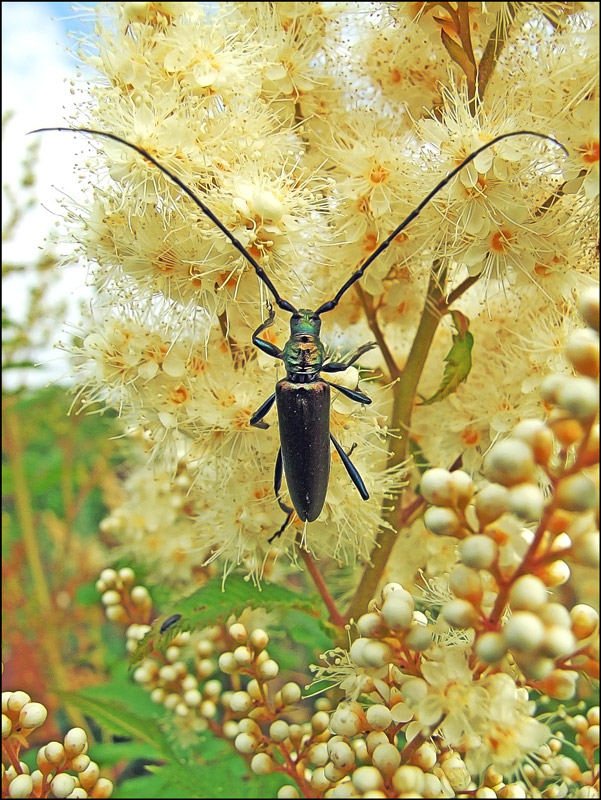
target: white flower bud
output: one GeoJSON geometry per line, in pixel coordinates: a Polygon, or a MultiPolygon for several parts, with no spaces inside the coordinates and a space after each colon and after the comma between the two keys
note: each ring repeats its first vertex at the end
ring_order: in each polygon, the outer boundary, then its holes
{"type": "Polygon", "coordinates": [[[44,751],[46,760],[57,767],[65,761],[65,751],[62,743],[55,741],[51,741],[45,745],[44,751]]]}
{"type": "Polygon", "coordinates": [[[426,650],[432,644],[432,632],[427,628],[420,624],[416,624],[404,635],[404,641],[407,647],[418,652],[426,650]]]}
{"type": "Polygon", "coordinates": [[[374,750],[372,756],[372,764],[385,776],[391,776],[399,766],[401,758],[398,748],[390,742],[378,745],[374,750]]]}
{"type": "Polygon", "coordinates": [[[45,721],[47,717],[47,709],[42,703],[36,702],[31,702],[24,705],[19,713],[19,723],[23,729],[32,730],[42,725],[45,721]]]}
{"type": "Polygon", "coordinates": [[[503,631],[508,646],[522,652],[528,653],[537,650],[543,642],[545,630],[540,618],[530,611],[518,611],[511,616],[506,625],[503,631]]]}
{"type": "Polygon", "coordinates": [[[462,564],[458,564],[453,567],[449,577],[449,587],[456,597],[467,600],[474,605],[478,606],[482,598],[482,582],[478,572],[462,564]]]}
{"type": "Polygon", "coordinates": [[[283,720],[275,720],[271,725],[269,730],[269,734],[271,739],[276,742],[282,742],[289,737],[289,726],[287,722],[283,720]]]}
{"type": "Polygon", "coordinates": [[[511,588],[509,595],[509,601],[514,611],[520,610],[537,611],[545,605],[549,598],[547,587],[539,578],[533,575],[523,575],[517,579],[511,588]]]}
{"type": "Polygon", "coordinates": [[[26,798],[31,796],[33,789],[33,781],[31,776],[27,774],[17,774],[12,780],[8,786],[8,797],[13,798],[26,798]]]}
{"type": "Polygon", "coordinates": [[[401,765],[392,776],[392,784],[401,797],[421,796],[424,784],[424,774],[420,768],[416,766],[406,765],[401,765]]]}
{"type": "Polygon", "coordinates": [[[2,713],[2,739],[5,739],[9,737],[12,731],[12,722],[10,718],[6,715],[2,713]]]}
{"type": "Polygon", "coordinates": [[[575,370],[582,375],[592,378],[596,378],[599,373],[599,338],[598,334],[590,328],[574,330],[567,343],[565,352],[567,357],[574,367],[575,370]]]}
{"type": "Polygon", "coordinates": [[[231,710],[235,713],[247,713],[253,706],[252,700],[249,694],[245,691],[237,691],[232,694],[229,704],[231,710]]]}
{"type": "Polygon", "coordinates": [[[576,644],[575,639],[571,631],[562,626],[555,625],[546,628],[543,642],[541,646],[541,652],[545,655],[551,658],[558,658],[566,656],[574,651],[576,644]]]}
{"type": "Polygon", "coordinates": [[[331,783],[326,776],[323,765],[317,765],[317,769],[315,769],[311,775],[311,785],[315,792],[319,793],[320,797],[330,787],[331,783]]]}
{"type": "Polygon", "coordinates": [[[478,616],[472,604],[465,600],[461,599],[456,599],[448,602],[442,607],[442,615],[446,622],[450,625],[457,628],[469,628],[475,626],[478,620],[478,616]]]}
{"type": "Polygon", "coordinates": [[[504,637],[501,633],[493,632],[487,632],[479,636],[476,642],[475,651],[478,658],[486,663],[491,664],[499,662],[505,655],[507,651],[507,645],[504,637]]]}
{"type": "Polygon", "coordinates": [[[410,595],[404,592],[392,592],[386,598],[382,606],[381,614],[382,618],[386,624],[391,630],[398,631],[408,629],[412,622],[412,616],[414,608],[414,602],[410,595]]]}
{"type": "Polygon", "coordinates": [[[511,487],[509,491],[509,511],[520,519],[529,522],[540,519],[545,503],[545,499],[541,490],[537,485],[530,483],[524,483],[511,487]]]}
{"type": "Polygon", "coordinates": [[[219,668],[223,673],[228,674],[233,674],[237,671],[239,666],[234,657],[233,653],[229,651],[224,651],[219,657],[218,662],[219,668]]]}
{"type": "Polygon", "coordinates": [[[97,798],[107,798],[111,796],[113,791],[113,786],[112,782],[108,779],[100,777],[92,788],[90,793],[90,797],[97,798]]]}
{"type": "Polygon", "coordinates": [[[573,546],[573,557],[578,563],[586,566],[595,568],[599,566],[600,560],[600,541],[599,532],[595,531],[590,531],[579,536],[573,546]]]}
{"type": "Polygon", "coordinates": [[[58,773],[53,779],[51,783],[51,791],[53,796],[59,798],[65,798],[72,792],[76,785],[76,781],[75,777],[67,773],[58,773]]]}
{"type": "Polygon", "coordinates": [[[82,772],[89,766],[91,759],[85,752],[71,758],[71,768],[76,772],[82,772]]]}
{"type": "Polygon", "coordinates": [[[357,628],[361,637],[371,637],[378,633],[382,628],[382,618],[380,614],[376,612],[368,612],[359,617],[357,624],[357,628]]]}
{"type": "Polygon", "coordinates": [[[587,638],[593,634],[597,629],[599,624],[599,614],[594,608],[586,604],[577,604],[569,612],[571,620],[571,628],[577,640],[582,640],[587,638]]]}
{"type": "Polygon", "coordinates": [[[445,507],[432,506],[426,509],[423,519],[424,523],[428,530],[434,534],[439,535],[451,536],[459,530],[460,522],[459,517],[453,509],[445,507]]]}
{"type": "Polygon", "coordinates": [[[494,445],[484,460],[484,471],[490,480],[509,487],[522,482],[530,480],[534,473],[535,465],[532,450],[527,444],[518,439],[511,438],[494,445]]]}
{"type": "Polygon", "coordinates": [[[254,774],[261,775],[266,775],[273,772],[274,766],[273,760],[271,758],[267,753],[258,753],[253,756],[250,764],[251,770],[254,774]]]}
{"type": "Polygon", "coordinates": [[[244,667],[249,665],[252,661],[253,656],[250,650],[247,646],[242,645],[238,647],[233,651],[233,655],[236,662],[238,666],[244,667]]]}
{"type": "Polygon", "coordinates": [[[374,766],[361,766],[352,773],[351,778],[353,785],[358,792],[364,796],[368,793],[383,789],[384,785],[383,777],[380,771],[374,766]]]}
{"type": "Polygon", "coordinates": [[[355,764],[355,753],[348,743],[340,739],[336,739],[328,741],[327,747],[330,760],[336,768],[348,772],[355,764]]]}
{"type": "Polygon", "coordinates": [[[366,715],[367,721],[372,730],[377,731],[383,731],[388,728],[392,721],[392,715],[390,709],[386,706],[382,704],[375,704],[367,708],[366,715]]]}
{"type": "Polygon", "coordinates": [[[258,674],[261,679],[265,681],[269,681],[275,679],[279,672],[279,666],[277,662],[272,659],[268,659],[259,665],[257,669],[258,674]]]}
{"type": "Polygon", "coordinates": [[[591,479],[586,475],[582,473],[576,473],[565,478],[560,481],[556,491],[556,500],[560,507],[568,511],[575,512],[583,512],[597,507],[598,503],[598,492],[597,488],[591,479]]]}
{"type": "Polygon", "coordinates": [[[237,750],[244,754],[251,754],[255,752],[258,746],[258,742],[255,737],[243,732],[237,735],[234,743],[237,750]]]}
{"type": "Polygon", "coordinates": [[[294,705],[300,701],[302,694],[300,686],[294,682],[288,682],[281,688],[281,696],[283,704],[287,706],[294,705]]]}
{"type": "Polygon", "coordinates": [[[130,597],[133,604],[139,607],[151,606],[151,599],[148,591],[146,587],[141,585],[137,585],[131,589],[130,593],[130,597]]]}
{"type": "Polygon", "coordinates": [[[480,525],[484,527],[498,518],[508,511],[509,507],[509,494],[507,488],[498,483],[490,483],[482,488],[476,495],[475,500],[475,511],[480,525]]]}
{"type": "Polygon", "coordinates": [[[560,387],[557,394],[557,404],[563,409],[572,417],[578,420],[586,421],[594,417],[599,408],[598,387],[597,383],[592,379],[585,377],[575,377],[573,378],[567,378],[560,387]]]}
{"type": "Polygon", "coordinates": [[[350,737],[355,736],[364,726],[362,716],[354,708],[341,703],[333,713],[330,719],[330,730],[335,734],[350,737]]]}
{"type": "Polygon", "coordinates": [[[455,504],[458,495],[457,486],[452,482],[451,472],[445,469],[439,468],[434,468],[426,471],[422,476],[420,486],[422,495],[427,502],[438,506],[449,507],[455,504]]]}
{"type": "Polygon", "coordinates": [[[255,651],[259,651],[264,650],[267,646],[269,642],[269,637],[266,631],[260,628],[257,628],[252,631],[250,635],[250,641],[255,650],[255,651]]]}
{"type": "Polygon", "coordinates": [[[248,633],[245,626],[238,622],[232,624],[229,628],[229,634],[233,640],[239,644],[242,644],[247,641],[248,637],[248,633]]]}
{"type": "Polygon", "coordinates": [[[88,746],[87,735],[83,729],[79,727],[74,727],[67,732],[64,737],[64,747],[67,758],[71,758],[80,754],[86,751],[88,746]]]}
{"type": "Polygon", "coordinates": [[[105,606],[115,605],[120,603],[121,597],[119,592],[111,589],[106,591],[102,594],[101,601],[105,606]]]}
{"type": "MultiPolygon", "coordinates": [[[[5,705],[3,704],[3,711],[7,710],[13,713],[19,713],[23,707],[31,702],[31,696],[24,691],[18,690],[17,691],[5,693],[6,697],[5,705]]],[[[4,701],[4,694],[3,699],[4,701]]]]}
{"type": "MultiPolygon", "coordinates": [[[[459,553],[463,564],[474,569],[485,569],[491,566],[497,554],[497,546],[493,539],[483,534],[479,534],[468,537],[459,544],[459,553]]],[[[502,487],[503,491],[507,494],[507,490],[502,487]]]]}

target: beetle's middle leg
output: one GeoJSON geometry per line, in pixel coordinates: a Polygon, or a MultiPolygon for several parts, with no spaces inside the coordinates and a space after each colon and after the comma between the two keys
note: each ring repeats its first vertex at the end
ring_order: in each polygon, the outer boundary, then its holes
{"type": "Polygon", "coordinates": [[[280,508],[287,514],[286,519],[280,529],[267,540],[271,543],[282,534],[288,525],[295,510],[284,503],[283,502],[280,497],[280,492],[283,474],[283,461],[280,447],[276,460],[274,478],[274,491],[280,508]]]}

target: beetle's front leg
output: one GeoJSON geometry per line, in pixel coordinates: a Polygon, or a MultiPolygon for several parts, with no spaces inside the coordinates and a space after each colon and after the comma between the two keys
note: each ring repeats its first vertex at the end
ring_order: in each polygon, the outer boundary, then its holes
{"type": "Polygon", "coordinates": [[[270,342],[259,338],[259,334],[275,323],[275,311],[272,305],[268,301],[267,305],[269,310],[268,318],[253,332],[252,339],[253,344],[268,355],[280,359],[282,358],[282,352],[277,346],[270,342]]]}
{"type": "Polygon", "coordinates": [[[321,372],[330,372],[332,373],[344,371],[351,366],[365,353],[377,346],[376,342],[370,342],[358,348],[354,355],[347,361],[343,362],[331,362],[324,364],[321,368],[321,372]]]}

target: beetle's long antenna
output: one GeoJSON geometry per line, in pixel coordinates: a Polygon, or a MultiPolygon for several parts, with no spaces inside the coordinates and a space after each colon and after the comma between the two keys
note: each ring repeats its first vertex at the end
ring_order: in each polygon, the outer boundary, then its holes
{"type": "Polygon", "coordinates": [[[568,155],[567,148],[551,136],[528,130],[520,130],[499,135],[467,156],[459,165],[449,172],[419,204],[392,232],[363,263],[357,271],[348,279],[337,293],[334,298],[321,305],[314,314],[318,316],[335,308],[344,294],[355,282],[359,280],[370,265],[412,221],[416,218],[435,195],[448,184],[450,180],[481,153],[497,143],[509,137],[524,135],[529,135],[550,141],[559,147],[568,155]]]}
{"type": "Polygon", "coordinates": [[[242,244],[208,207],[199,198],[186,184],[173,173],[165,167],[143,148],[128,141],[114,134],[98,130],[83,128],[54,127],[37,129],[29,133],[35,133],[52,131],[82,133],[107,138],[122,144],[137,152],[161,171],[186,194],[219,229],[239,252],[253,267],[257,275],[265,284],[271,292],[278,307],[290,313],[298,313],[297,309],[279,295],[272,282],[263,269],[242,244]]]}

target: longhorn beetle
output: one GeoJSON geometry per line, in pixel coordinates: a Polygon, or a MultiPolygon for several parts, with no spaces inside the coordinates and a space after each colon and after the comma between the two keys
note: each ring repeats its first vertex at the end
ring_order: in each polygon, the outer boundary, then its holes
{"type": "Polygon", "coordinates": [[[324,345],[320,339],[321,315],[334,309],[351,286],[359,280],[370,265],[419,214],[430,201],[451,179],[480,154],[497,143],[510,137],[528,135],[547,140],[558,146],[567,154],[567,150],[560,142],[545,134],[527,130],[514,131],[499,135],[473,152],[446,175],[374,251],[347,280],[333,297],[315,310],[298,309],[280,296],[268,275],[241,243],[188,186],[144,149],[114,134],[93,129],[56,127],[38,129],[32,133],[51,131],[75,132],[108,138],[134,150],[160,170],[190,198],[252,266],[260,280],[266,285],[279,308],[290,313],[290,337],[283,349],[258,336],[274,323],[275,311],[268,301],[268,318],[252,334],[252,343],[268,355],[285,362],[286,376],[276,384],[275,391],[251,417],[250,424],[260,428],[268,428],[263,419],[276,401],[279,421],[280,445],[275,465],[274,488],[278,503],[287,516],[282,526],[268,541],[277,538],[287,526],[295,510],[301,521],[311,522],[317,519],[324,505],[328,484],[330,464],[330,442],[334,445],[352,481],[364,500],[370,498],[364,482],[347,454],[329,431],[330,385],[355,402],[369,404],[372,400],[360,391],[329,383],[319,374],[343,372],[376,344],[370,343],[362,346],[345,362],[327,361],[324,345]],[[293,508],[286,505],[280,498],[282,474],[285,474],[293,508]]]}

